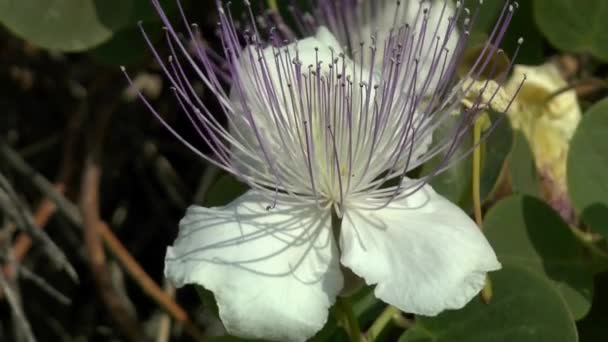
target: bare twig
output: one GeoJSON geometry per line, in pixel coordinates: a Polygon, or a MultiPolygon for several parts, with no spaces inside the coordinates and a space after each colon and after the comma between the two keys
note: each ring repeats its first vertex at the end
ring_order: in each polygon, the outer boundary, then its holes
{"type": "Polygon", "coordinates": [[[6,278],[2,272],[0,272],[0,287],[5,294],[12,311],[15,318],[16,322],[20,328],[24,338],[28,341],[32,342],[36,340],[34,336],[30,325],[22,309],[20,300],[17,294],[13,290],[9,282],[6,278]]]}
{"type": "MultiPolygon", "coordinates": [[[[60,168],[58,179],[54,186],[57,191],[62,194],[67,192],[66,184],[69,183],[73,170],[74,147],[77,141],[82,122],[82,108],[72,115],[68,123],[64,134],[63,153],[62,152],[63,159],[60,168]]],[[[56,210],[56,206],[54,202],[45,197],[38,205],[34,214],[34,221],[36,226],[43,229],[56,210]]],[[[19,262],[24,259],[32,245],[32,240],[26,233],[20,233],[17,237],[13,246],[13,253],[16,261],[19,262]]],[[[24,151],[21,155],[25,155],[24,151]]]]}
{"type": "Polygon", "coordinates": [[[33,184],[46,196],[57,205],[58,209],[72,222],[79,222],[76,226],[81,226],[82,221],[77,207],[69,201],[59,192],[55,190],[55,186],[42,175],[28,165],[26,161],[4,141],[0,138],[0,154],[7,162],[11,166],[25,178],[30,179],[33,184]]]}
{"type": "Polygon", "coordinates": [[[132,341],[140,341],[143,336],[142,331],[137,320],[133,317],[128,309],[114,289],[107,266],[105,254],[99,232],[99,226],[104,225],[99,216],[98,191],[99,181],[101,173],[98,166],[90,159],[86,161],[81,190],[80,205],[83,215],[83,220],[85,231],[85,243],[89,256],[89,260],[95,281],[102,298],[111,314],[115,322],[121,329],[124,334],[132,341]]]}
{"type": "Polygon", "coordinates": [[[28,279],[53,298],[60,303],[67,306],[71,304],[71,300],[67,297],[61,293],[49,284],[45,280],[34,273],[27,268],[22,265],[17,265],[18,274],[24,279],[28,279]]]}
{"type": "Polygon", "coordinates": [[[550,95],[545,101],[546,104],[550,102],[561,95],[572,90],[575,90],[579,97],[583,97],[587,95],[592,94],[603,89],[608,88],[608,82],[604,80],[593,77],[573,81],[569,84],[557,90],[550,95]]]}
{"type": "Polygon", "coordinates": [[[23,229],[31,237],[40,242],[46,252],[54,263],[65,270],[68,275],[77,282],[78,277],[73,267],[69,262],[66,256],[56,244],[42,231],[37,227],[30,213],[21,202],[7,179],[0,172],[0,206],[20,229],[23,229]]]}
{"type": "MultiPolygon", "coordinates": [[[[156,335],[156,342],[168,342],[170,338],[171,326],[171,318],[167,313],[163,313],[159,320],[159,324],[158,331],[156,335]]],[[[170,284],[166,280],[163,287],[165,292],[169,297],[173,297],[175,292],[175,288],[170,284]]]]}
{"type": "MultiPolygon", "coordinates": [[[[147,294],[176,320],[185,326],[186,330],[191,336],[197,340],[202,340],[202,333],[192,322],[185,311],[150,278],[115,236],[110,229],[105,229],[98,224],[97,227],[106,245],[125,268],[129,274],[143,290],[147,294]]],[[[30,166],[13,150],[0,139],[0,155],[4,155],[7,160],[9,160],[11,166],[23,176],[29,178],[42,194],[55,203],[57,207],[57,211],[67,218],[76,227],[82,228],[83,224],[82,217],[77,207],[60,193],[55,188],[52,184],[30,166]]]]}
{"type": "MultiPolygon", "coordinates": [[[[38,206],[34,214],[33,219],[36,227],[43,229],[48,221],[52,216],[56,209],[55,203],[45,197],[38,206]]],[[[32,245],[32,240],[28,234],[22,233],[17,236],[17,237],[13,246],[13,252],[16,260],[21,261],[24,259],[32,245]]],[[[54,186],[59,193],[64,193],[65,187],[63,183],[59,183],[54,186]]]]}
{"type": "Polygon", "coordinates": [[[123,266],[127,269],[129,273],[140,286],[140,287],[175,319],[179,322],[183,323],[192,336],[199,340],[202,340],[202,333],[190,320],[187,313],[172,299],[172,297],[162,290],[148,275],[106,225],[103,224],[98,227],[101,235],[111,251],[123,266]]]}
{"type": "Polygon", "coordinates": [[[183,195],[179,190],[184,188],[178,177],[177,173],[172,165],[166,157],[159,153],[158,149],[154,143],[150,142],[146,142],[144,145],[144,154],[153,164],[157,179],[165,192],[169,200],[179,208],[186,208],[187,203],[183,195]]]}
{"type": "MultiPolygon", "coordinates": [[[[106,131],[116,104],[114,100],[110,104],[103,106],[99,112],[94,113],[91,133],[88,143],[88,149],[81,181],[79,203],[84,229],[84,240],[93,277],[100,296],[115,323],[126,337],[132,341],[145,340],[145,336],[139,322],[130,308],[127,301],[117,290],[113,283],[109,266],[107,262],[102,239],[99,232],[105,224],[101,219],[99,212],[99,189],[102,170],[98,163],[101,159],[106,131]]],[[[90,88],[95,89],[110,79],[105,77],[100,77],[90,88]]]]}

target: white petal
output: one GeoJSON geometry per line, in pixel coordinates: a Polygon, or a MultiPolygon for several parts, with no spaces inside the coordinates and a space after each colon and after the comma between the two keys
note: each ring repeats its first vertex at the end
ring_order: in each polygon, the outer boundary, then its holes
{"type": "Polygon", "coordinates": [[[375,293],[378,298],[406,312],[430,316],[435,315],[446,309],[457,309],[462,307],[483,288],[486,272],[500,269],[500,265],[491,247],[474,222],[459,208],[438,194],[429,185],[407,198],[394,201],[386,208],[374,211],[369,210],[347,209],[342,224],[340,242],[342,253],[341,262],[369,284],[376,284],[375,293]]]}
{"type": "MultiPolygon", "coordinates": [[[[233,165],[241,172],[248,175],[258,172],[271,174],[266,158],[261,152],[259,137],[263,139],[267,150],[274,151],[273,155],[298,155],[301,149],[300,142],[296,137],[300,134],[303,119],[302,115],[307,111],[307,100],[316,103],[317,99],[308,99],[296,85],[302,81],[301,74],[307,74],[309,65],[316,66],[318,61],[322,62],[321,72],[328,73],[331,63],[343,51],[340,44],[327,28],[320,26],[314,36],[308,37],[280,48],[271,46],[261,49],[255,46],[248,46],[240,53],[236,75],[239,87],[233,87],[229,95],[234,115],[230,124],[230,131],[238,143],[246,148],[233,148],[233,165]],[[299,75],[294,65],[296,59],[302,66],[299,75]],[[245,112],[245,105],[253,116],[253,124],[245,112]],[[283,140],[278,133],[282,128],[284,136],[283,140]],[[293,88],[287,85],[293,82],[293,88]],[[283,127],[289,127],[288,132],[283,127]]],[[[341,70],[343,62],[345,70],[352,71],[352,60],[345,58],[337,69],[341,70]]],[[[296,169],[302,169],[299,164],[296,169]]]]}
{"type": "MultiPolygon", "coordinates": [[[[315,35],[278,48],[272,46],[262,49],[256,46],[249,46],[240,54],[237,76],[230,97],[235,113],[231,121],[230,130],[237,143],[232,146],[232,164],[239,172],[248,176],[266,175],[266,184],[276,182],[276,173],[280,176],[279,182],[289,191],[306,194],[312,193],[310,175],[314,173],[316,180],[325,177],[328,169],[333,171],[334,164],[327,165],[334,151],[326,147],[335,143],[340,160],[346,160],[351,145],[342,141],[348,136],[345,121],[349,121],[349,126],[355,127],[352,140],[357,141],[360,135],[365,136],[377,117],[370,114],[375,103],[375,86],[369,92],[360,84],[365,83],[377,84],[378,79],[346,56],[337,40],[327,28],[320,26],[315,35]],[[331,125],[338,139],[329,138],[328,129],[331,125]],[[360,106],[369,106],[369,110],[363,110],[360,106]],[[343,91],[339,84],[350,90],[343,91]],[[371,122],[362,124],[363,119],[371,122]],[[349,88],[348,83],[356,85],[349,88]]],[[[329,185],[321,182],[314,191],[332,192],[333,184],[329,185]]]]}
{"type": "MultiPolygon", "coordinates": [[[[287,87],[288,82],[296,83],[295,78],[301,75],[291,75],[295,72],[293,61],[297,59],[302,65],[302,73],[306,74],[309,65],[316,65],[317,61],[323,61],[323,71],[328,73],[331,62],[343,51],[340,44],[327,28],[320,26],[315,36],[311,36],[280,48],[267,47],[262,50],[252,46],[247,46],[240,55],[237,75],[244,94],[238,93],[235,88],[231,89],[230,98],[236,112],[242,112],[243,97],[254,115],[255,123],[258,129],[277,130],[272,108],[278,103],[283,115],[292,115],[294,106],[298,109],[299,102],[293,104],[289,94],[296,91],[287,87]],[[269,96],[267,87],[262,86],[263,80],[269,81],[274,96],[269,96]]],[[[258,144],[246,117],[242,117],[232,128],[248,133],[247,139],[250,139],[253,144],[258,144]]],[[[346,70],[351,70],[352,61],[345,59],[346,70]]]]}
{"type": "Polygon", "coordinates": [[[268,201],[251,191],[224,207],[210,209],[194,206],[190,207],[181,222],[179,235],[173,246],[168,248],[165,263],[165,274],[175,285],[198,284],[213,292],[218,304],[220,316],[229,333],[243,337],[276,340],[302,341],[312,336],[323,327],[327,319],[329,309],[344,284],[338,261],[338,252],[330,227],[330,214],[319,211],[316,207],[290,205],[278,203],[275,208],[267,210],[268,201]]]}
{"type": "MultiPolygon", "coordinates": [[[[373,34],[377,37],[378,46],[383,47],[391,32],[395,34],[403,25],[408,24],[413,27],[414,41],[412,47],[422,43],[420,61],[418,68],[419,79],[415,88],[421,89],[428,75],[433,68],[433,57],[438,36],[442,45],[450,24],[449,18],[455,16],[455,8],[451,1],[436,0],[428,1],[413,0],[411,1],[401,1],[398,6],[396,1],[386,1],[376,6],[380,9],[375,13],[363,13],[363,18],[367,18],[360,34],[364,37],[354,38],[358,41],[368,41],[373,34]],[[423,15],[418,15],[424,9],[429,10],[428,17],[428,22],[424,24],[423,15]],[[421,33],[424,27],[426,32],[421,33]]],[[[453,30],[445,46],[449,51],[447,61],[451,59],[454,54],[459,38],[458,30],[453,30]]],[[[440,79],[440,72],[435,72],[425,93],[429,95],[434,92],[440,79]]],[[[381,67],[384,57],[382,56],[384,49],[379,47],[376,58],[376,68],[381,67]]],[[[373,5],[362,5],[363,9],[369,12],[373,5]]],[[[446,55],[442,55],[438,69],[440,70],[446,55]]]]}

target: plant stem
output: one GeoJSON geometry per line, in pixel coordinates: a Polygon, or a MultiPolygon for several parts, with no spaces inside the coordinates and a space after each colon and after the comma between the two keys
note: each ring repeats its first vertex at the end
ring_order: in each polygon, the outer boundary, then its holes
{"type": "Polygon", "coordinates": [[[481,230],[483,222],[482,219],[481,200],[480,195],[481,161],[481,146],[480,139],[481,141],[482,122],[481,117],[476,120],[473,129],[473,145],[476,146],[473,152],[472,183],[472,193],[475,221],[481,230]]]}
{"type": "Polygon", "coordinates": [[[350,301],[347,298],[339,297],[337,299],[337,308],[341,313],[345,321],[345,327],[349,335],[352,342],[362,342],[362,337],[361,330],[357,319],[352,308],[350,301]]]}
{"type": "Polygon", "coordinates": [[[590,233],[583,231],[577,227],[573,226],[570,226],[571,230],[576,238],[586,247],[590,250],[589,251],[598,256],[603,258],[608,259],[608,252],[603,249],[596,243],[603,240],[597,237],[590,233]]]}
{"type": "Polygon", "coordinates": [[[366,336],[370,342],[375,340],[382,332],[387,325],[395,316],[399,314],[399,310],[393,306],[389,305],[380,315],[373,323],[367,332],[366,336]]]}

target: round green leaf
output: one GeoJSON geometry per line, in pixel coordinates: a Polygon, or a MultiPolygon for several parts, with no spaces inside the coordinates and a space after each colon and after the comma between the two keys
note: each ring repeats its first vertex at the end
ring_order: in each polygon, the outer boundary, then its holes
{"type": "Polygon", "coordinates": [[[582,220],[593,229],[608,239],[608,140],[606,139],[608,130],[608,98],[591,107],[583,117],[572,140],[568,157],[567,175],[570,197],[582,220]]]}
{"type": "Polygon", "coordinates": [[[536,0],[533,5],[537,24],[541,30],[552,44],[562,50],[572,52],[588,52],[608,62],[608,40],[606,20],[608,16],[608,2],[604,0],[587,0],[583,1],[577,0],[536,0]]]}
{"type": "Polygon", "coordinates": [[[31,42],[44,48],[70,52],[83,51],[100,44],[112,37],[113,33],[128,23],[133,5],[132,0],[0,0],[0,22],[17,35],[31,42]]]}
{"type": "Polygon", "coordinates": [[[534,156],[530,146],[526,138],[523,133],[516,131],[514,137],[512,150],[509,159],[509,170],[511,178],[511,183],[513,192],[535,196],[539,196],[540,192],[540,182],[535,164],[534,156]]]}
{"type": "Polygon", "coordinates": [[[435,317],[418,317],[415,325],[401,336],[399,342],[422,342],[426,341],[443,342],[465,341],[470,342],[506,341],[531,342],[564,342],[577,341],[577,334],[575,325],[566,306],[557,292],[546,279],[531,271],[520,266],[505,265],[504,269],[492,274],[494,294],[490,303],[486,305],[478,298],[474,299],[462,309],[457,311],[447,311],[435,317]]]}
{"type": "Polygon", "coordinates": [[[549,279],[563,297],[575,319],[583,318],[589,310],[593,292],[593,278],[582,253],[582,249],[569,227],[551,207],[535,197],[515,195],[504,200],[495,205],[487,214],[484,223],[485,231],[501,262],[514,264],[528,268],[549,279]]]}

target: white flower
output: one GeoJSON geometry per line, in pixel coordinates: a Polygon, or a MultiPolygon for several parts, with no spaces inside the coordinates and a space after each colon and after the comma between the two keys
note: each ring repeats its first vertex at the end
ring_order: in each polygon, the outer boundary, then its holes
{"type": "MultiPolygon", "coordinates": [[[[432,175],[418,179],[407,179],[406,174],[440,153],[447,156],[436,172],[448,167],[460,143],[483,106],[478,100],[449,136],[432,142],[432,133],[460,104],[462,93],[453,76],[465,39],[459,39],[455,24],[468,14],[463,8],[439,5],[419,11],[415,22],[437,23],[436,30],[426,32],[425,25],[398,26],[377,36],[386,39],[356,50],[343,46],[330,30],[320,26],[313,36],[287,44],[279,31],[273,30],[265,37],[252,19],[250,28],[241,36],[228,13],[220,8],[219,32],[226,61],[221,66],[202,46],[190,55],[155,0],[167,29],[172,57],[163,66],[179,100],[212,155],[202,153],[163,122],[183,142],[202,157],[248,184],[252,189],[223,208],[190,207],[180,223],[179,237],[166,253],[165,276],[177,285],[198,284],[213,292],[219,307],[219,314],[228,331],[238,336],[276,340],[306,340],[326,324],[329,309],[345,286],[343,273],[346,267],[375,288],[376,297],[404,311],[424,315],[435,315],[444,310],[461,308],[483,288],[486,273],[501,268],[492,249],[473,221],[459,208],[435,192],[427,183],[432,175]],[[227,125],[199,99],[187,79],[179,55],[191,66],[220,104],[227,125]],[[230,82],[230,92],[224,91],[223,80],[230,82]],[[331,223],[340,220],[340,226],[331,223]]],[[[188,26],[189,33],[194,41],[199,31],[188,26]]],[[[329,1],[321,1],[320,6],[329,6],[329,1]]],[[[364,29],[360,39],[371,29],[364,29]]]]}
{"type": "MultiPolygon", "coordinates": [[[[353,9],[352,1],[334,1],[320,0],[317,16],[323,24],[330,28],[336,35],[342,43],[350,47],[355,54],[362,55],[364,65],[380,67],[387,61],[384,57],[385,53],[390,55],[390,49],[403,38],[399,35],[416,33],[409,42],[420,52],[418,70],[421,75],[433,75],[426,86],[428,94],[432,93],[440,82],[441,72],[437,72],[437,68],[441,68],[444,62],[452,60],[453,55],[459,52],[457,25],[454,21],[455,8],[452,1],[434,0],[407,0],[403,1],[389,0],[359,1],[359,5],[353,9]],[[364,51],[367,46],[360,44],[371,40],[379,47],[374,59],[364,51]],[[439,64],[435,55],[443,49],[446,49],[439,64]]],[[[422,86],[426,78],[418,80],[418,89],[422,86]]]]}

